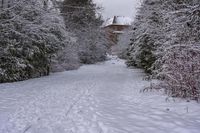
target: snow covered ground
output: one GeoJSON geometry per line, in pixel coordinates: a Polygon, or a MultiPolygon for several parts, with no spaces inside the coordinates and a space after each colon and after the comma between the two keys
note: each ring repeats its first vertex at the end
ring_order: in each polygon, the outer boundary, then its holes
{"type": "Polygon", "coordinates": [[[21,82],[5,84],[0,84],[0,133],[150,133],[200,133],[200,105],[194,102],[186,102],[179,99],[166,101],[166,96],[161,92],[150,92],[140,93],[140,90],[149,85],[151,83],[142,80],[144,75],[142,71],[137,69],[127,69],[123,61],[113,57],[108,61],[94,65],[87,65],[82,67],[78,70],[53,74],[47,77],[39,78],[21,82]]]}

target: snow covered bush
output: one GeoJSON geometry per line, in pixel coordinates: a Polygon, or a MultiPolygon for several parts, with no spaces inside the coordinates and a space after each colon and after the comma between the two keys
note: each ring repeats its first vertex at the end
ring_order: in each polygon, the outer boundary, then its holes
{"type": "Polygon", "coordinates": [[[62,19],[57,12],[48,9],[48,6],[43,1],[37,0],[28,0],[30,1],[22,0],[14,0],[12,4],[7,8],[1,9],[0,16],[0,78],[0,82],[9,82],[22,80],[45,75],[48,75],[50,71],[51,59],[56,56],[57,51],[65,47],[70,40],[70,36],[66,32],[64,23],[62,19]]]}
{"type": "Polygon", "coordinates": [[[160,83],[160,87],[165,88],[166,92],[170,95],[174,97],[190,98],[191,99],[198,100],[200,97],[200,48],[200,44],[188,44],[184,45],[175,45],[170,47],[164,51],[165,53],[161,60],[163,63],[161,67],[160,71],[157,76],[159,76],[164,82],[160,83]]]}
{"type": "Polygon", "coordinates": [[[195,1],[183,1],[175,2],[170,0],[164,4],[171,4],[173,8],[167,10],[166,14],[170,23],[168,32],[168,41],[157,50],[162,56],[158,58],[155,64],[156,69],[155,72],[157,77],[162,78],[164,82],[160,86],[165,88],[166,92],[172,96],[177,97],[187,98],[197,100],[199,100],[200,96],[200,50],[200,8],[199,6],[200,2],[195,1]]]}
{"type": "Polygon", "coordinates": [[[72,70],[77,69],[79,68],[81,64],[80,65],[80,60],[78,54],[78,50],[77,43],[75,38],[73,38],[69,41],[63,43],[66,45],[55,54],[57,55],[53,57],[51,63],[51,71],[54,72],[59,72],[68,70],[72,70]]]}

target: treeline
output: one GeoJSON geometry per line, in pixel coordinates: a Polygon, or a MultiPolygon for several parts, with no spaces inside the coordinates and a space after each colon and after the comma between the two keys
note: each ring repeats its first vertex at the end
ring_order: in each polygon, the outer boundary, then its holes
{"type": "Polygon", "coordinates": [[[150,74],[152,78],[157,78],[163,81],[155,88],[164,88],[169,95],[174,97],[178,97],[199,100],[200,98],[200,0],[144,0],[141,6],[138,11],[137,15],[131,29],[132,35],[127,39],[132,41],[128,47],[128,50],[125,50],[126,53],[127,63],[128,66],[135,66],[143,69],[150,74]]]}
{"type": "Polygon", "coordinates": [[[100,14],[99,15],[96,11],[100,7],[96,7],[96,6],[93,2],[93,0],[65,0],[62,4],[61,12],[64,17],[65,22],[68,30],[76,35],[79,51],[78,55],[79,55],[81,63],[85,63],[87,64],[94,63],[97,61],[102,61],[106,59],[107,41],[104,32],[101,28],[103,21],[100,14]]]}
{"type": "Polygon", "coordinates": [[[95,4],[90,0],[64,0],[62,3],[55,0],[11,0],[13,1],[3,0],[0,7],[0,83],[7,82],[19,81],[42,76],[47,75],[51,72],[55,72],[79,68],[78,67],[83,63],[96,63],[94,62],[105,60],[107,47],[103,32],[100,28],[102,21],[101,17],[96,14],[97,8],[95,4]]]}

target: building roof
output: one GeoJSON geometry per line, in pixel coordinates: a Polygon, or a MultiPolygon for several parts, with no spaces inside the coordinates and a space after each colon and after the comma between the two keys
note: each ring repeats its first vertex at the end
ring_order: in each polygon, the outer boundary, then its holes
{"type": "Polygon", "coordinates": [[[118,34],[123,34],[125,32],[123,31],[113,31],[113,33],[118,34]]]}
{"type": "Polygon", "coordinates": [[[103,27],[106,27],[112,25],[131,25],[131,24],[133,21],[131,18],[122,16],[115,16],[112,18],[107,19],[103,25],[103,27]]]}

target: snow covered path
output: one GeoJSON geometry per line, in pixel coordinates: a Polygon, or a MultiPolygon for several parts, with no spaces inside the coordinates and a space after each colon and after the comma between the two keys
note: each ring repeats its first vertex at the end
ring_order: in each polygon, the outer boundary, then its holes
{"type": "Polygon", "coordinates": [[[194,102],[185,102],[178,99],[166,101],[166,96],[161,93],[163,92],[154,92],[140,93],[140,90],[149,85],[149,82],[141,80],[144,75],[141,70],[135,69],[127,69],[123,61],[113,57],[111,60],[94,65],[89,65],[81,67],[79,70],[53,74],[50,76],[37,79],[32,79],[27,81],[8,84],[0,84],[0,133],[147,133],[151,132],[160,133],[200,133],[200,105],[194,102]]]}

